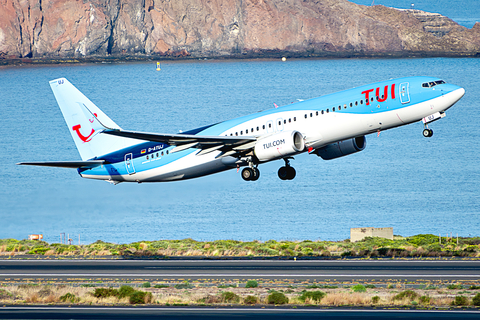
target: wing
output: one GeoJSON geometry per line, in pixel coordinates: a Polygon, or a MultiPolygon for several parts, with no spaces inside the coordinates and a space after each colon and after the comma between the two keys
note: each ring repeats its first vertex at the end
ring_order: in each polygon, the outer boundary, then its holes
{"type": "Polygon", "coordinates": [[[102,133],[136,139],[166,143],[176,147],[170,152],[176,152],[191,148],[202,149],[197,155],[206,154],[218,150],[223,153],[218,156],[226,156],[245,152],[253,148],[257,139],[251,136],[204,136],[185,134],[163,134],[139,132],[119,130],[107,129],[102,131],[102,133]]]}
{"type": "Polygon", "coordinates": [[[44,166],[52,167],[75,168],[93,168],[101,165],[105,163],[105,160],[92,160],[88,161],[58,161],[36,162],[25,162],[17,163],[17,165],[23,165],[44,166]]]}

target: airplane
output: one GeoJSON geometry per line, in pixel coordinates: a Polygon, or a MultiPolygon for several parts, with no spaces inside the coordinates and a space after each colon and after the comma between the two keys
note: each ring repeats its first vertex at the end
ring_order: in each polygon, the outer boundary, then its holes
{"type": "Polygon", "coordinates": [[[257,181],[260,175],[259,164],[282,159],[285,164],[278,171],[279,179],[290,180],[296,176],[296,170],[289,164],[295,155],[306,153],[318,156],[325,160],[334,159],[362,151],[366,148],[366,135],[421,121],[424,125],[423,136],[431,138],[433,131],[427,125],[444,117],[446,111],[465,95],[465,89],[434,77],[406,77],[379,82],[278,107],[238,118],[217,123],[177,134],[152,133],[123,130],[64,77],[49,82],[82,160],[78,161],[23,162],[18,165],[29,165],[76,168],[81,177],[108,181],[113,184],[124,182],[161,182],[191,179],[232,169],[241,170],[241,177],[246,181],[257,181]]]}

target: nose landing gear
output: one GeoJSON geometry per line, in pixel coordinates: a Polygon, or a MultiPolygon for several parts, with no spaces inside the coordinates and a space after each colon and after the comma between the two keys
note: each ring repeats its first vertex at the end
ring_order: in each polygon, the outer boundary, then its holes
{"type": "Polygon", "coordinates": [[[282,159],[285,161],[285,166],[281,167],[278,171],[278,175],[281,180],[291,180],[295,178],[296,174],[296,170],[292,167],[290,165],[289,159],[294,159],[292,158],[286,158],[282,159]]]}
{"type": "Polygon", "coordinates": [[[433,130],[431,129],[425,128],[423,131],[423,136],[426,137],[432,137],[433,135],[433,130]]]}

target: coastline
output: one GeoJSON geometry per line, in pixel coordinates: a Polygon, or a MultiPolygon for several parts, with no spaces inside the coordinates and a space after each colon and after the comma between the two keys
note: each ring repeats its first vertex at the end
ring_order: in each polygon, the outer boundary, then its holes
{"type": "Polygon", "coordinates": [[[0,57],[0,66],[50,65],[65,64],[125,63],[131,62],[166,61],[184,61],[207,60],[238,60],[271,59],[275,60],[284,57],[288,59],[393,59],[416,58],[436,58],[440,57],[449,58],[480,58],[480,52],[413,52],[408,51],[400,52],[324,52],[320,53],[304,52],[275,51],[269,52],[258,52],[224,55],[192,55],[188,54],[184,55],[146,55],[142,54],[130,55],[89,56],[81,57],[49,57],[27,58],[4,58],[0,57]]]}

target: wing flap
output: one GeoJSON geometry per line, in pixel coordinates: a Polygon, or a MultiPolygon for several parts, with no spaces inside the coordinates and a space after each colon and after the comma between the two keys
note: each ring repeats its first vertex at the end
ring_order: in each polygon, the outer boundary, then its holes
{"type": "Polygon", "coordinates": [[[92,168],[100,166],[105,163],[105,160],[91,160],[87,161],[56,161],[34,162],[25,162],[17,163],[17,165],[22,165],[43,166],[51,167],[74,168],[92,168]]]}

